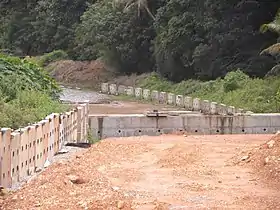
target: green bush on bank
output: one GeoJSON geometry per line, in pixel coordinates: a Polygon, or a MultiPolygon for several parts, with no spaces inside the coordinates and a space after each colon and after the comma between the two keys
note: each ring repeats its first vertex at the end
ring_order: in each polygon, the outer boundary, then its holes
{"type": "Polygon", "coordinates": [[[266,113],[271,112],[280,112],[280,102],[279,92],[280,82],[280,78],[274,77],[264,79],[250,78],[245,74],[239,70],[228,73],[223,79],[219,78],[215,80],[204,82],[196,80],[188,80],[177,83],[173,83],[161,78],[158,74],[154,73],[149,77],[139,82],[139,86],[143,88],[148,88],[152,90],[156,90],[170,92],[177,94],[187,95],[200,98],[204,100],[216,101],[216,102],[234,106],[255,112],[262,112],[266,113]]]}
{"type": "Polygon", "coordinates": [[[0,127],[10,127],[14,129],[25,126],[29,123],[37,122],[45,118],[49,114],[55,112],[63,112],[67,107],[59,103],[58,96],[60,89],[54,80],[40,67],[32,62],[26,60],[0,54],[0,123],[0,127]]]}

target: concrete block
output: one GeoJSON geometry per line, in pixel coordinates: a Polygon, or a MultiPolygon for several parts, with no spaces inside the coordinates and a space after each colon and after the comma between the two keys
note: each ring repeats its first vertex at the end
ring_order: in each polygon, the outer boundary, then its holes
{"type": "Polygon", "coordinates": [[[228,109],[228,115],[234,115],[236,112],[236,110],[234,106],[229,106],[228,109]]]}
{"type": "MultiPolygon", "coordinates": [[[[18,182],[19,180],[20,161],[20,154],[21,148],[20,137],[20,133],[18,132],[13,132],[11,135],[11,170],[12,182],[13,184],[18,182]]],[[[1,140],[1,136],[0,138],[1,140]]]]}
{"type": "Polygon", "coordinates": [[[179,129],[179,130],[182,129],[183,131],[184,127],[183,118],[180,116],[167,116],[169,117],[164,117],[159,119],[158,121],[157,128],[160,129],[176,129],[174,130],[179,129]]]}
{"type": "Polygon", "coordinates": [[[160,92],[159,95],[159,103],[164,104],[168,103],[167,102],[167,93],[165,92],[160,92]]]}
{"type": "Polygon", "coordinates": [[[192,97],[186,96],[184,98],[184,108],[185,106],[186,110],[191,111],[193,110],[193,101],[192,97]]]}
{"type": "Polygon", "coordinates": [[[130,96],[134,96],[134,88],[132,86],[128,86],[126,90],[126,95],[130,96]]]}
{"type": "Polygon", "coordinates": [[[167,103],[170,105],[176,105],[176,96],[172,93],[168,93],[167,98],[167,103]]]}
{"type": "Polygon", "coordinates": [[[180,107],[184,107],[184,99],[183,95],[176,95],[176,106],[180,107]]]}
{"type": "Polygon", "coordinates": [[[118,88],[117,92],[119,92],[117,93],[122,95],[125,94],[126,88],[127,87],[123,85],[119,85],[118,88]]]}
{"type": "MultiPolygon", "coordinates": [[[[53,133],[54,129],[54,122],[53,117],[54,119],[53,115],[50,115],[46,117],[46,121],[47,120],[49,121],[48,126],[49,124],[49,129],[47,134],[48,140],[48,157],[47,157],[49,161],[52,161],[55,153],[54,152],[54,137],[53,133]]],[[[67,130],[67,134],[68,136],[66,137],[70,138],[69,132],[70,126],[69,120],[68,119],[67,130]]],[[[69,112],[67,117],[71,114],[69,112]]]]}
{"type": "Polygon", "coordinates": [[[35,169],[35,161],[36,149],[36,145],[35,126],[29,126],[28,128],[27,126],[28,143],[28,159],[29,163],[28,168],[28,174],[30,175],[34,173],[35,169]]]}
{"type": "Polygon", "coordinates": [[[0,132],[0,175],[0,184],[4,187],[6,188],[11,187],[12,183],[12,177],[11,172],[12,174],[11,163],[11,129],[7,128],[2,128],[0,132]]]}
{"type": "Polygon", "coordinates": [[[197,98],[194,98],[193,101],[193,107],[194,111],[200,111],[201,109],[201,99],[197,98]]]}
{"type": "MultiPolygon", "coordinates": [[[[43,139],[43,128],[41,123],[39,123],[35,125],[36,141],[36,156],[35,165],[35,169],[38,168],[43,168],[44,163],[43,158],[43,152],[44,148],[43,139]]],[[[57,147],[58,149],[58,146],[57,147]]]]}
{"type": "Polygon", "coordinates": [[[106,95],[109,91],[109,84],[107,83],[102,83],[101,86],[101,91],[102,93],[106,93],[106,95]]]}
{"type": "Polygon", "coordinates": [[[207,100],[203,100],[202,103],[202,113],[206,114],[210,114],[210,102],[207,100]]]}
{"type": "Polygon", "coordinates": [[[143,91],[142,88],[135,88],[135,97],[139,99],[142,99],[143,95],[143,91]]]}
{"type": "Polygon", "coordinates": [[[151,98],[153,102],[154,101],[159,102],[159,92],[155,90],[153,90],[151,94],[151,98]]]}
{"type": "Polygon", "coordinates": [[[20,129],[20,142],[21,146],[20,157],[19,177],[20,181],[25,178],[28,174],[29,164],[29,151],[28,149],[29,145],[29,141],[27,128],[22,128],[24,129],[20,129]]]}
{"type": "Polygon", "coordinates": [[[151,91],[148,89],[144,89],[143,92],[143,98],[146,100],[150,100],[151,98],[151,91]]]}
{"type": "Polygon", "coordinates": [[[228,113],[228,109],[226,105],[224,104],[219,104],[218,107],[218,114],[221,115],[227,115],[228,113]]]}
{"type": "Polygon", "coordinates": [[[109,87],[109,91],[111,95],[116,95],[117,93],[117,85],[115,84],[110,84],[109,87]]]}
{"type": "Polygon", "coordinates": [[[218,106],[217,108],[218,104],[215,102],[211,102],[210,105],[210,112],[213,116],[214,115],[218,114],[218,106]]]}

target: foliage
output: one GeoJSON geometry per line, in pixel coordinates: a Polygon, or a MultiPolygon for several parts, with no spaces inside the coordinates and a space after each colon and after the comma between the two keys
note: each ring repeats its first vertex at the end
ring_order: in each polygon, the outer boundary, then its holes
{"type": "MultiPolygon", "coordinates": [[[[280,43],[276,43],[263,50],[260,54],[260,55],[264,55],[266,54],[270,55],[274,57],[276,61],[276,65],[266,74],[269,75],[276,75],[274,76],[280,75],[279,71],[280,61],[280,43]]],[[[278,11],[273,21],[269,23],[265,24],[262,25],[260,29],[261,32],[264,33],[268,31],[271,31],[277,33],[279,37],[280,35],[280,9],[278,9],[278,11]]]]}
{"type": "Polygon", "coordinates": [[[45,54],[41,56],[31,57],[27,57],[26,59],[36,63],[40,66],[44,67],[53,62],[61,60],[65,60],[69,58],[68,54],[65,51],[61,50],[56,50],[54,51],[49,53],[45,53],[45,54]]]}
{"type": "Polygon", "coordinates": [[[9,127],[15,129],[26,126],[30,123],[34,123],[39,121],[45,118],[48,114],[53,113],[59,113],[67,109],[67,107],[61,104],[57,101],[53,101],[47,94],[37,91],[28,91],[26,90],[17,92],[16,98],[6,103],[1,96],[0,100],[0,127],[9,127]]]}
{"type": "Polygon", "coordinates": [[[178,81],[188,78],[213,79],[224,75],[228,72],[238,68],[243,70],[252,76],[262,76],[273,66],[274,62],[270,57],[256,55],[264,45],[269,45],[275,40],[275,36],[271,34],[262,35],[258,30],[259,25],[263,23],[266,19],[271,19],[270,14],[265,11],[274,11],[273,7],[277,5],[280,6],[279,2],[245,1],[234,0],[230,1],[216,1],[212,0],[202,1],[180,0],[169,0],[165,5],[158,10],[154,24],[157,31],[155,46],[155,54],[160,73],[171,80],[178,81]]]}
{"type": "Polygon", "coordinates": [[[7,99],[8,101],[15,99],[18,90],[34,90],[44,92],[49,95],[53,97],[57,97],[60,90],[58,86],[54,80],[40,67],[38,65],[24,59],[20,59],[20,58],[3,55],[0,54],[0,87],[1,91],[7,99]]]}
{"type": "Polygon", "coordinates": [[[259,52],[275,43],[278,37],[275,32],[279,32],[279,14],[275,16],[280,5],[280,1],[276,0],[269,1],[257,0],[248,1],[242,0],[201,0],[197,1],[185,0],[115,0],[111,1],[81,0],[69,0],[65,1],[53,0],[6,0],[0,2],[0,47],[6,51],[23,56],[37,56],[57,50],[64,50],[72,59],[85,60],[96,59],[101,56],[110,64],[122,74],[149,72],[156,70],[165,78],[177,82],[187,79],[196,79],[207,80],[225,76],[229,72],[235,69],[240,69],[252,77],[264,77],[269,70],[279,63],[278,59],[266,53],[259,54],[259,52]]]}
{"type": "Polygon", "coordinates": [[[151,42],[155,35],[151,22],[152,20],[147,16],[142,16],[139,18],[137,14],[132,11],[128,11],[127,13],[123,13],[121,8],[117,6],[114,7],[112,3],[108,1],[102,1],[94,4],[86,11],[82,17],[82,23],[77,29],[77,38],[76,42],[78,46],[76,51],[80,53],[79,59],[94,59],[99,56],[102,56],[108,62],[120,71],[125,73],[134,72],[141,73],[152,69],[153,63],[151,47],[151,42]]]}
{"type": "Polygon", "coordinates": [[[224,79],[219,78],[215,80],[204,82],[196,80],[186,80],[176,84],[161,78],[158,74],[153,73],[152,75],[141,81],[139,81],[139,86],[143,88],[147,88],[154,90],[169,92],[197,97],[206,100],[215,101],[219,103],[223,103],[255,112],[279,112],[280,105],[279,96],[280,78],[276,77],[273,77],[265,79],[250,78],[245,74],[240,71],[228,73],[224,79]]]}
{"type": "Polygon", "coordinates": [[[25,126],[29,123],[33,123],[42,119],[49,114],[55,112],[60,112],[66,108],[68,108],[59,103],[54,97],[57,97],[60,90],[57,85],[42,68],[29,61],[15,57],[0,55],[0,127],[6,127],[17,128],[21,126],[25,126]]]}
{"type": "Polygon", "coordinates": [[[6,33],[0,33],[0,35],[3,34],[0,38],[0,45],[2,39],[2,48],[10,48],[15,54],[32,56],[60,49],[70,51],[73,49],[74,32],[76,27],[80,20],[80,17],[84,12],[92,1],[84,0],[69,0],[65,1],[55,0],[29,0],[17,1],[11,0],[13,1],[5,1],[0,4],[0,19],[6,20],[3,26],[6,33]]]}

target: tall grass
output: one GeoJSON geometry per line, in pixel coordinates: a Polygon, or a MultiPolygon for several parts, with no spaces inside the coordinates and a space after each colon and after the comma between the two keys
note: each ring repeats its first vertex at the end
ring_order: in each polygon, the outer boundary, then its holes
{"type": "Polygon", "coordinates": [[[169,92],[196,97],[206,100],[215,101],[219,103],[223,103],[255,112],[280,112],[280,88],[280,77],[273,77],[264,79],[254,78],[250,78],[245,74],[239,70],[228,73],[224,79],[219,78],[215,80],[205,82],[194,80],[188,80],[177,83],[170,82],[162,78],[155,73],[152,74],[138,83],[138,86],[149,89],[169,92]]]}

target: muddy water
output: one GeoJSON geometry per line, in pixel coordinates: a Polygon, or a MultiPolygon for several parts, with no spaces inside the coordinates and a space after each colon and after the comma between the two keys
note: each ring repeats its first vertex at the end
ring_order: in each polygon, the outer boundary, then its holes
{"type": "Polygon", "coordinates": [[[89,103],[96,103],[94,104],[103,103],[108,103],[109,101],[109,96],[102,94],[91,90],[73,89],[75,88],[63,87],[62,85],[62,90],[63,90],[60,96],[60,100],[66,102],[70,102],[74,103],[83,102],[87,100],[89,100],[89,103]]]}

